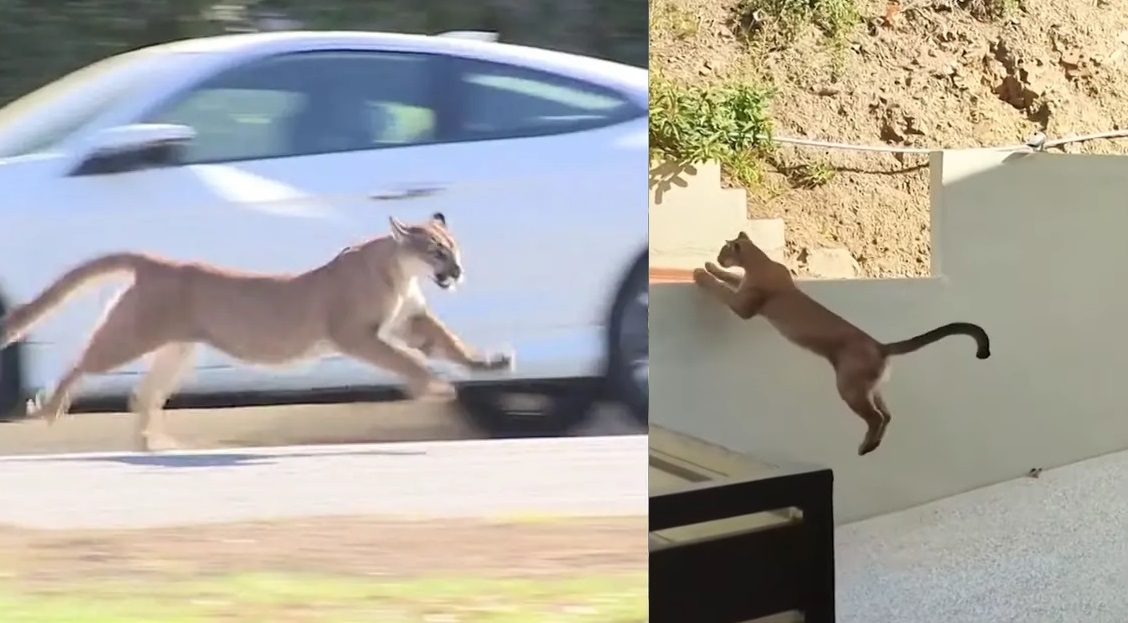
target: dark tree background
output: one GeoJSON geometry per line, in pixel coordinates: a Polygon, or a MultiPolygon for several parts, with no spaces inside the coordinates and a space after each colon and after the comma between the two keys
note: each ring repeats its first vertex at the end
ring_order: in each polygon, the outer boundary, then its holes
{"type": "Polygon", "coordinates": [[[431,34],[447,30],[490,30],[499,32],[503,41],[587,54],[641,66],[646,66],[648,5],[642,0],[266,0],[225,3],[195,0],[0,0],[0,103],[5,103],[84,65],[110,55],[148,45],[197,36],[288,27],[328,30],[379,30],[431,34]]]}

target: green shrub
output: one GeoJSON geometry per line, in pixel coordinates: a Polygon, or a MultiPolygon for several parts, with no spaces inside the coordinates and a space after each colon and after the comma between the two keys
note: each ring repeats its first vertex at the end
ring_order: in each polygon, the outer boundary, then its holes
{"type": "Polygon", "coordinates": [[[763,28],[770,28],[770,34],[777,44],[786,44],[792,40],[803,26],[814,23],[826,37],[837,43],[844,40],[861,19],[854,0],[740,0],[736,7],[735,20],[747,36],[751,36],[763,28]]]}
{"type": "Polygon", "coordinates": [[[683,166],[716,159],[731,177],[745,186],[755,185],[759,178],[759,152],[769,148],[771,128],[767,108],[773,94],[772,90],[747,84],[732,84],[712,88],[679,85],[652,73],[650,87],[649,139],[652,158],[666,160],[683,166]]]}

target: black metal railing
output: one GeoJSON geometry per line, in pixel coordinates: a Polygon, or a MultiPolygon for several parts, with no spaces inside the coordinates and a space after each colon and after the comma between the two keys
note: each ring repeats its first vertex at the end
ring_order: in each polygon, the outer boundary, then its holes
{"type": "MultiPolygon", "coordinates": [[[[767,476],[747,479],[724,479],[696,482],[674,491],[649,496],[649,530],[653,532],[780,509],[799,509],[796,517],[754,529],[651,546],[649,558],[650,623],[739,623],[792,610],[803,613],[805,623],[833,623],[835,619],[835,586],[833,500],[833,471],[823,468],[779,470],[767,476]]],[[[658,469],[678,471],[674,465],[654,465],[658,469]]]]}

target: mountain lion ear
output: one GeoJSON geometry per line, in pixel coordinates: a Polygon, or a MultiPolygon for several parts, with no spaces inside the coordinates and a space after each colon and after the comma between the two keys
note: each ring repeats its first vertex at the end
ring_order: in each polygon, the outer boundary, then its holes
{"type": "Polygon", "coordinates": [[[389,217],[389,221],[391,229],[391,234],[394,240],[398,242],[403,241],[408,236],[409,232],[408,228],[398,219],[394,217],[389,217]]]}
{"type": "Polygon", "coordinates": [[[446,224],[446,220],[444,214],[441,212],[435,212],[432,216],[432,220],[442,224],[445,228],[446,224]]]}
{"type": "Polygon", "coordinates": [[[745,231],[740,231],[738,234],[738,238],[741,239],[745,240],[749,240],[749,238],[745,231]]]}

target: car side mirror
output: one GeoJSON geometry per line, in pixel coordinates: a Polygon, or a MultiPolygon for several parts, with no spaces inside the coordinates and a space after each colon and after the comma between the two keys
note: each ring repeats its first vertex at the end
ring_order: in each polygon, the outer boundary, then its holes
{"type": "Polygon", "coordinates": [[[173,124],[130,124],[103,129],[93,135],[87,143],[87,155],[72,172],[72,176],[113,174],[154,167],[173,166],[180,163],[184,148],[196,137],[195,130],[188,126],[173,124]]]}

